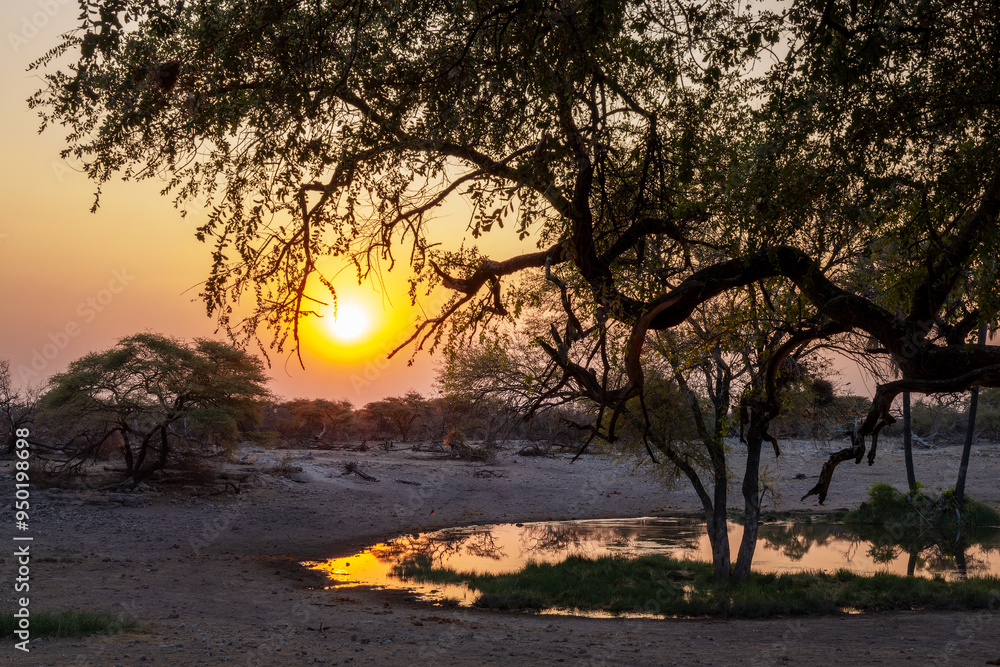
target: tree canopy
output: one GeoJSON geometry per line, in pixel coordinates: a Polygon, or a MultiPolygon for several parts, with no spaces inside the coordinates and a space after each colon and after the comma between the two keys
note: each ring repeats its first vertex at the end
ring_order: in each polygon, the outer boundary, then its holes
{"type": "Polygon", "coordinates": [[[116,442],[123,453],[128,475],[135,484],[167,465],[184,445],[204,454],[214,445],[223,447],[234,442],[242,422],[249,423],[257,419],[261,400],[269,395],[261,361],[227,344],[202,339],[190,344],[156,334],[146,333],[125,337],[107,351],[91,353],[71,363],[66,371],[52,376],[41,406],[50,413],[47,420],[56,432],[49,447],[71,464],[97,454],[106,442],[116,442]]]}
{"type": "Polygon", "coordinates": [[[783,359],[816,340],[838,336],[860,354],[885,356],[899,368],[903,379],[880,385],[868,416],[856,427],[850,447],[832,456],[813,492],[823,500],[837,463],[873,454],[897,393],[954,391],[975,385],[1000,386],[1000,348],[970,344],[980,322],[995,328],[998,313],[1000,177],[997,128],[1000,81],[1000,3],[977,0],[874,1],[794,0],[772,11],[719,0],[563,0],[245,1],[110,0],[84,10],[79,28],[36,64],[46,70],[46,86],[31,99],[46,125],[64,124],[69,132],[65,156],[77,159],[93,179],[162,177],[178,204],[205,197],[212,212],[196,233],[213,247],[214,267],[202,291],[209,309],[238,341],[270,327],[279,351],[313,307],[310,280],[333,288],[317,266],[329,254],[355,264],[361,276],[404,257],[419,275],[411,293],[440,285],[454,293],[451,302],[416,328],[415,348],[441,343],[450,325],[461,331],[515,316],[533,288],[520,275],[544,276],[562,310],[548,333],[537,341],[558,371],[540,401],[569,390],[607,407],[594,428],[613,440],[618,417],[644,390],[642,347],[648,331],[683,327],[698,307],[721,295],[745,289],[753,308],[770,312],[783,335],[761,362],[758,423],[750,430],[754,447],[767,437],[767,421],[779,411],[776,380],[783,359]],[[511,224],[537,248],[512,257],[489,257],[476,248],[445,252],[430,242],[431,215],[446,200],[461,194],[475,205],[470,227],[477,237],[497,225],[511,224]],[[248,317],[234,319],[234,303],[243,295],[254,303],[248,317]],[[624,345],[623,365],[613,363],[617,346],[624,345]]]}

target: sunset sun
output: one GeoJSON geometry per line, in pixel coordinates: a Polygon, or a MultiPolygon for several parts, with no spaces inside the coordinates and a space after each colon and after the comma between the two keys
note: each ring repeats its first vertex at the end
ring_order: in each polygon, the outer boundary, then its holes
{"type": "Polygon", "coordinates": [[[369,315],[361,306],[352,302],[342,301],[336,310],[336,317],[332,313],[328,315],[327,328],[331,335],[340,342],[350,343],[359,342],[368,334],[371,328],[371,321],[369,315]]]}

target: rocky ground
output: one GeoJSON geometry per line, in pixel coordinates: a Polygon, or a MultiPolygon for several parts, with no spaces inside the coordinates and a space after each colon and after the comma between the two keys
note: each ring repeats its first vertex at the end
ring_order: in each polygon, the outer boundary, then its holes
{"type": "MultiPolygon", "coordinates": [[[[347,555],[400,534],[450,526],[560,518],[621,517],[698,511],[696,499],[686,487],[665,493],[625,466],[600,457],[521,457],[507,450],[494,465],[441,459],[439,454],[409,451],[294,451],[280,466],[283,452],[248,449],[226,471],[245,488],[240,494],[193,497],[190,489],[163,491],[159,486],[124,494],[53,489],[32,491],[30,610],[74,608],[108,610],[140,619],[139,629],[122,634],[82,639],[35,639],[25,655],[7,638],[0,647],[0,664],[68,666],[237,664],[244,665],[548,665],[746,665],[807,663],[981,665],[1000,658],[1000,612],[904,612],[764,620],[602,619],[500,613],[429,606],[402,594],[359,589],[324,591],[321,577],[298,563],[347,555]],[[379,481],[342,474],[349,461],[379,481]]],[[[814,482],[826,452],[842,443],[787,443],[781,459],[767,458],[772,508],[820,512],[859,504],[872,483],[883,479],[904,487],[902,455],[889,445],[874,466],[845,464],[839,469],[826,506],[797,500],[814,482]]],[[[979,446],[968,478],[971,495],[1000,508],[1000,446],[979,446]]],[[[953,486],[959,458],[957,447],[917,452],[918,477],[930,488],[953,486]]],[[[12,547],[2,558],[4,608],[13,608],[15,565],[12,547]]],[[[0,463],[0,485],[13,498],[12,463],[0,463]]]]}

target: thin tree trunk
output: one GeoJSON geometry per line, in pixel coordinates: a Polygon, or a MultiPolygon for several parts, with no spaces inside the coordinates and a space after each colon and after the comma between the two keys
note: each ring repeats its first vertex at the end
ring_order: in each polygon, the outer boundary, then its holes
{"type": "MultiPolygon", "coordinates": [[[[971,393],[966,436],[959,468],[958,477],[955,487],[955,497],[959,507],[964,509],[965,499],[965,489],[971,451],[975,430],[979,391],[979,386],[971,388],[971,393]]],[[[985,324],[980,327],[978,341],[979,346],[984,345],[986,337],[986,328],[985,324]]]]}
{"type": "Polygon", "coordinates": [[[155,431],[149,431],[144,436],[140,444],[138,454],[137,454],[132,475],[133,487],[138,485],[145,476],[144,467],[147,456],[151,447],[151,441],[155,434],[155,431]]]}
{"type": "Polygon", "coordinates": [[[742,489],[744,498],[745,510],[744,528],[735,568],[733,572],[733,576],[740,579],[744,579],[749,576],[757,542],[759,524],[760,504],[759,469],[761,448],[763,443],[762,430],[758,425],[752,424],[747,437],[747,456],[746,467],[742,489]]]}
{"type": "Polygon", "coordinates": [[[963,537],[958,540],[955,554],[956,564],[961,580],[966,580],[968,576],[966,553],[966,547],[965,538],[963,537]]]}
{"type": "Polygon", "coordinates": [[[724,458],[721,470],[716,466],[714,481],[714,496],[713,511],[707,518],[707,525],[712,551],[713,575],[715,579],[727,579],[732,576],[731,559],[728,534],[727,503],[727,489],[728,481],[724,458]]]}
{"type": "Polygon", "coordinates": [[[910,408],[910,392],[903,392],[903,442],[904,456],[908,487],[911,492],[916,492],[916,482],[912,451],[911,411],[910,408]]]}
{"type": "Polygon", "coordinates": [[[917,553],[916,549],[913,546],[908,549],[907,576],[912,578],[915,574],[915,569],[917,553]]]}
{"type": "Polygon", "coordinates": [[[134,458],[128,433],[123,428],[120,432],[122,440],[122,451],[124,460],[126,467],[126,476],[131,477],[134,471],[134,458]]]}
{"type": "Polygon", "coordinates": [[[156,468],[159,469],[165,468],[167,463],[169,450],[167,429],[165,426],[160,428],[161,440],[161,444],[157,466],[156,468]]]}

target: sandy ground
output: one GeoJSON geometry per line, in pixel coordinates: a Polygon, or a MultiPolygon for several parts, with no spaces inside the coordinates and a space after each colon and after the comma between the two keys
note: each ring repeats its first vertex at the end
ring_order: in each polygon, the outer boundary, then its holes
{"type": "MultiPolygon", "coordinates": [[[[140,629],[111,637],[33,640],[28,654],[15,650],[11,638],[0,644],[0,664],[69,666],[154,665],[349,665],[702,665],[837,664],[983,665],[1000,657],[1000,612],[957,613],[913,612],[764,620],[597,619],[516,614],[433,607],[397,594],[361,589],[326,591],[319,576],[297,563],[342,556],[403,533],[451,526],[558,518],[623,517],[698,510],[695,498],[686,488],[667,492],[602,457],[527,458],[505,453],[495,466],[454,461],[412,451],[292,452],[298,472],[286,477],[263,474],[283,453],[246,450],[235,469],[257,474],[258,484],[240,494],[200,498],[158,490],[118,495],[55,490],[33,492],[30,609],[100,608],[139,618],[140,629]],[[340,474],[346,461],[358,461],[378,482],[340,474]],[[475,476],[483,467],[502,476],[475,476]]],[[[820,511],[858,505],[871,483],[882,479],[904,486],[902,455],[890,446],[874,466],[843,464],[825,507],[797,500],[813,484],[826,451],[841,444],[788,443],[780,460],[767,456],[771,484],[779,493],[778,509],[820,511]]],[[[1000,508],[1000,446],[979,446],[973,461],[968,487],[975,497],[1000,508]]],[[[917,452],[918,477],[930,488],[952,486],[960,455],[957,447],[917,452]]],[[[13,607],[15,566],[11,548],[2,560],[4,608],[13,607]]],[[[3,463],[0,484],[13,497],[10,463],[3,463]]]]}

